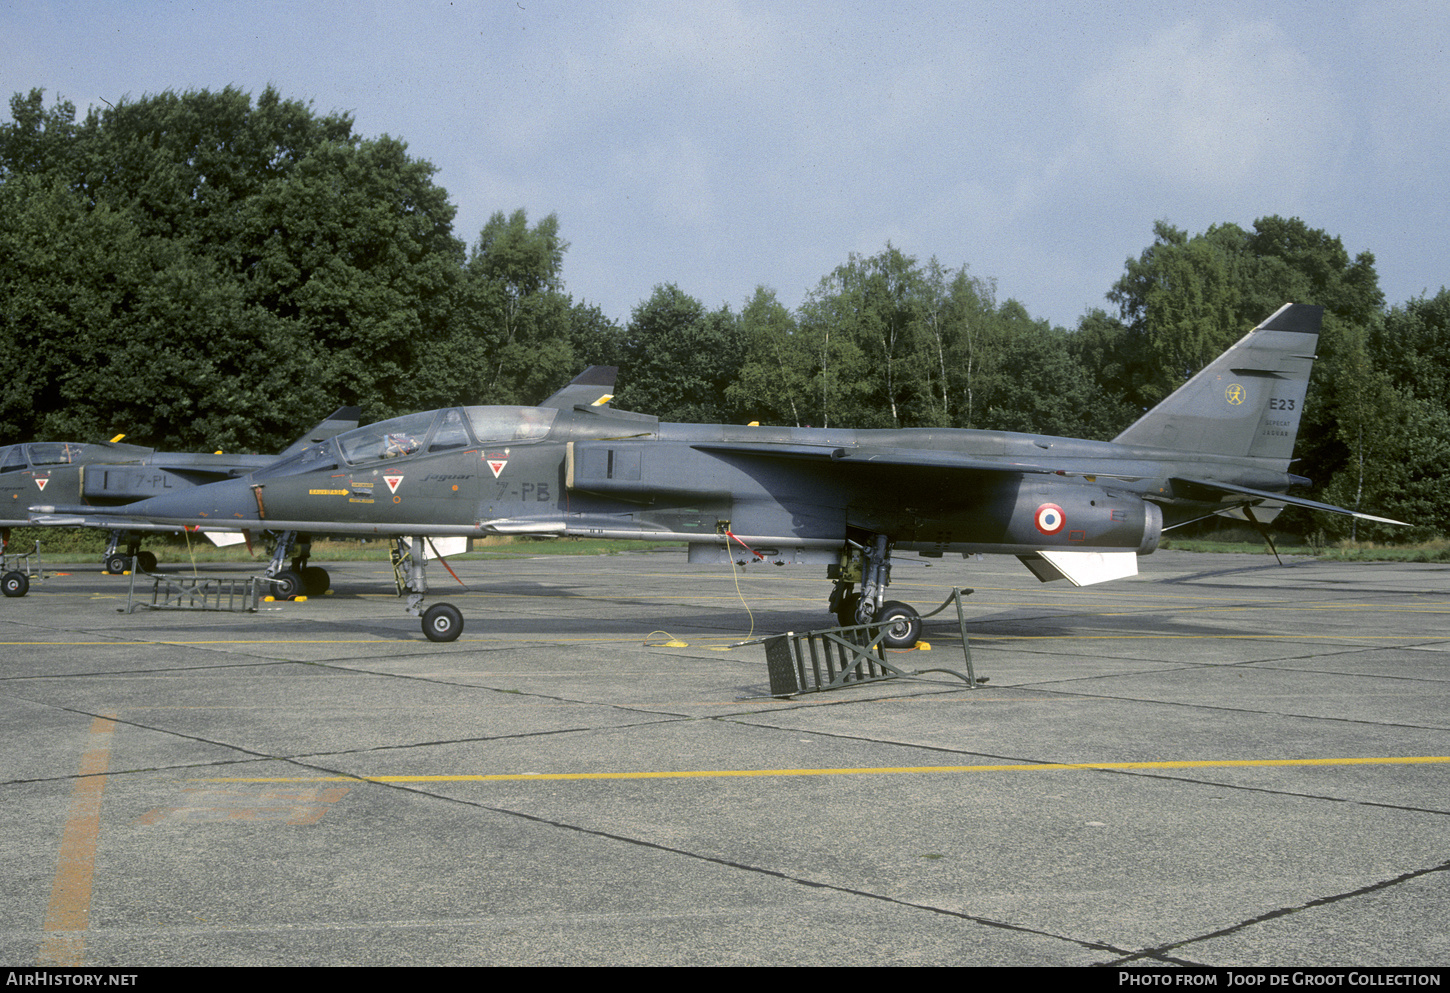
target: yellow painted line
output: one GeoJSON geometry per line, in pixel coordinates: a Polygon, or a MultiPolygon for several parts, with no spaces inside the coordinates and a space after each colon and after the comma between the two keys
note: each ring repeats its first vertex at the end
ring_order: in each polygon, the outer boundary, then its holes
{"type": "Polygon", "coordinates": [[[722,770],[568,773],[527,773],[505,774],[344,776],[320,777],[224,777],[195,780],[201,782],[268,783],[339,782],[408,783],[447,782],[667,779],[694,778],[749,778],[772,777],[957,773],[1145,770],[1264,767],[1449,764],[1450,756],[1416,756],[1412,757],[1363,757],[1306,759],[1188,760],[1136,762],[1005,764],[987,765],[798,769],[722,770]]]}
{"type": "Polygon", "coordinates": [[[44,935],[37,960],[39,966],[79,967],[83,964],[85,934],[88,926],[95,855],[100,826],[100,809],[110,757],[111,737],[115,727],[114,717],[95,717],[90,729],[89,747],[82,757],[72,796],[70,812],[64,826],[58,863],[43,928],[44,935]]]}

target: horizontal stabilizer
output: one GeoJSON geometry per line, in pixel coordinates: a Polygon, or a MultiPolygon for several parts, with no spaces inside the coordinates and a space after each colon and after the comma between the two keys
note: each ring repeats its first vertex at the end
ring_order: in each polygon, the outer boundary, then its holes
{"type": "Polygon", "coordinates": [[[1170,481],[1175,484],[1185,484],[1227,495],[1251,497],[1252,501],[1239,501],[1240,504],[1267,501],[1304,508],[1315,511],[1333,513],[1370,521],[1401,526],[1411,526],[1404,522],[1372,515],[1300,497],[1290,496],[1286,494],[1240,486],[1219,481],[1203,480],[1184,477],[1175,477],[1170,481]]]}
{"type": "Polygon", "coordinates": [[[1106,552],[1043,550],[1032,556],[1019,556],[1020,560],[1044,583],[1065,578],[1079,587],[1135,576],[1138,572],[1137,553],[1132,551],[1106,552]]]}

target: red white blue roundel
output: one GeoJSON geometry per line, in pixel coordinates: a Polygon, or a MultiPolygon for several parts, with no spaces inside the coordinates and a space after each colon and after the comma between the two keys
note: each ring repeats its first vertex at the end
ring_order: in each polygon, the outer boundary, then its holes
{"type": "Polygon", "coordinates": [[[1040,506],[1034,514],[1034,524],[1039,531],[1046,535],[1053,535],[1059,533],[1065,525],[1065,515],[1061,507],[1054,504],[1048,503],[1040,506]]]}

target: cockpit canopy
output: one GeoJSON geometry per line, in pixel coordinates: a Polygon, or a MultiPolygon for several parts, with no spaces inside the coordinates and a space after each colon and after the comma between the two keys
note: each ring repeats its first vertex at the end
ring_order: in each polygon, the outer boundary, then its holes
{"type": "Polygon", "coordinates": [[[0,471],[10,471],[27,467],[27,452],[29,465],[42,466],[71,464],[85,461],[86,447],[95,447],[69,442],[56,442],[52,443],[33,443],[0,449],[0,471]]]}
{"type": "Polygon", "coordinates": [[[406,458],[420,453],[435,454],[469,447],[523,443],[540,440],[548,435],[558,411],[552,408],[501,406],[467,406],[405,415],[355,429],[306,450],[257,474],[264,477],[316,469],[328,465],[335,467],[339,459],[350,466],[406,458]]]}

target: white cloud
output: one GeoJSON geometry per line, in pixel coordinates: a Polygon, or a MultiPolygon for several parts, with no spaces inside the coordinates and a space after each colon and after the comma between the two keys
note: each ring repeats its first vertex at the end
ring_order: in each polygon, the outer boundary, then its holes
{"type": "Polygon", "coordinates": [[[771,15],[761,9],[749,14],[739,4],[708,0],[636,5],[614,40],[624,54],[625,61],[651,73],[672,70],[694,78],[701,85],[717,88],[752,87],[761,76],[770,73],[776,61],[776,43],[779,29],[771,15]]]}
{"type": "Polygon", "coordinates": [[[1292,189],[1297,188],[1323,159],[1334,154],[1333,145],[1340,126],[1332,94],[1324,92],[1323,78],[1275,25],[1265,22],[1241,24],[1214,33],[1193,20],[1156,34],[1145,43],[1123,49],[1101,69],[1091,74],[1075,94],[1091,166],[1145,176],[1202,191],[1227,191],[1252,183],[1292,189]]]}

